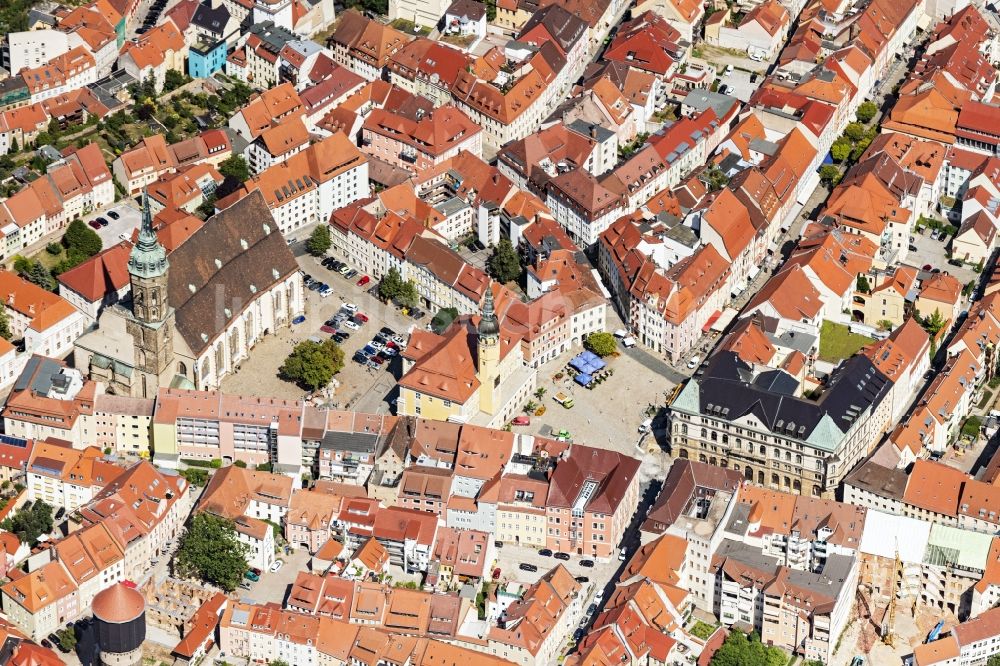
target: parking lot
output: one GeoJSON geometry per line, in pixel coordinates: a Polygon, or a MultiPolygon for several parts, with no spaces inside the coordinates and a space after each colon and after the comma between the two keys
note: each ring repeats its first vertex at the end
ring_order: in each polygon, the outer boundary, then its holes
{"type": "Polygon", "coordinates": [[[292,551],[290,555],[281,554],[278,559],[284,562],[282,568],[277,572],[264,571],[259,581],[255,582],[244,579],[250,586],[250,591],[239,587],[237,591],[243,599],[250,599],[259,604],[274,602],[282,605],[290,588],[299,572],[308,570],[307,565],[310,555],[303,547],[292,551]]]}
{"type": "Polygon", "coordinates": [[[931,230],[927,229],[923,234],[914,232],[914,240],[913,245],[917,248],[916,252],[910,251],[907,258],[907,263],[918,268],[922,268],[927,265],[937,268],[954,276],[964,285],[971,280],[978,280],[979,276],[970,266],[956,266],[948,263],[947,251],[950,244],[950,238],[935,240],[931,237],[931,230]]]}
{"type": "Polygon", "coordinates": [[[131,232],[141,224],[141,212],[131,199],[118,201],[114,206],[85,217],[83,221],[88,222],[102,216],[109,224],[94,231],[100,236],[104,249],[113,246],[122,241],[121,236],[131,237],[131,232]],[[115,220],[108,214],[111,210],[119,215],[119,219],[115,220]]]}
{"type": "MultiPolygon", "coordinates": [[[[725,69],[720,69],[719,74],[720,82],[720,92],[723,86],[727,86],[728,90],[725,94],[735,97],[742,102],[746,103],[757,89],[763,79],[763,75],[734,67],[732,71],[727,73],[725,69]]],[[[746,61],[751,63],[754,61],[746,61]]]]}
{"type": "Polygon", "coordinates": [[[388,326],[405,338],[412,327],[426,324],[430,314],[417,321],[403,315],[393,306],[384,304],[367,291],[375,285],[373,281],[361,288],[356,284],[361,275],[350,280],[322,266],[319,259],[303,253],[302,242],[294,247],[300,266],[306,273],[331,287],[329,295],[322,297],[318,291],[306,290],[305,322],[283,329],[259,342],[237,372],[225,378],[222,383],[222,391],[244,394],[298,399],[303,397],[302,389],[278,377],[278,369],[297,343],[314,336],[326,339],[330,334],[319,331],[321,327],[338,312],[344,303],[356,304],[359,311],[370,320],[358,330],[348,330],[350,337],[341,344],[345,359],[344,369],[334,377],[338,385],[328,401],[328,405],[335,408],[384,413],[389,413],[389,400],[395,397],[395,383],[402,369],[398,357],[382,365],[378,370],[353,362],[351,357],[375,336],[381,327],[388,326]]]}

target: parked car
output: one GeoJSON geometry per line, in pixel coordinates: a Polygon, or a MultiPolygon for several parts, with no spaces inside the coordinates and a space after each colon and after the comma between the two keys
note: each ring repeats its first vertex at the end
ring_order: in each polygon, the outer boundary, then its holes
{"type": "Polygon", "coordinates": [[[353,269],[351,269],[343,276],[347,279],[353,279],[359,274],[357,270],[353,269]]]}
{"type": "Polygon", "coordinates": [[[359,330],[360,326],[351,320],[346,320],[343,324],[345,327],[351,330],[359,330]]]}
{"type": "Polygon", "coordinates": [[[492,575],[492,579],[494,580],[498,580],[501,576],[501,569],[498,567],[493,570],[492,575]]]}
{"type": "Polygon", "coordinates": [[[553,556],[553,552],[552,550],[547,548],[543,548],[538,551],[539,556],[549,557],[553,556]]]}
{"type": "Polygon", "coordinates": [[[307,289],[311,291],[318,291],[322,288],[322,283],[318,281],[312,281],[307,285],[307,289]]]}
{"type": "Polygon", "coordinates": [[[370,277],[366,275],[364,275],[357,281],[356,286],[362,287],[366,285],[370,282],[370,277]]]}
{"type": "Polygon", "coordinates": [[[349,312],[353,314],[358,311],[358,305],[351,303],[345,303],[341,305],[341,309],[349,312]]]}
{"type": "Polygon", "coordinates": [[[116,220],[120,219],[120,214],[117,212],[113,210],[107,212],[107,214],[111,219],[116,220]]]}
{"type": "Polygon", "coordinates": [[[377,370],[380,368],[379,364],[375,362],[376,361],[372,359],[368,359],[367,363],[366,361],[366,366],[372,369],[377,370]]]}
{"type": "Polygon", "coordinates": [[[293,325],[297,325],[305,322],[307,318],[303,315],[298,315],[292,319],[292,323],[293,325]]]}
{"type": "Polygon", "coordinates": [[[102,228],[108,226],[109,222],[106,218],[102,217],[100,217],[96,218],[96,220],[102,228]]]}
{"type": "Polygon", "coordinates": [[[254,572],[249,570],[244,574],[245,578],[246,578],[256,583],[259,579],[259,575],[254,573],[254,572]]]}
{"type": "Polygon", "coordinates": [[[41,639],[40,644],[44,647],[48,649],[52,649],[53,647],[52,643],[51,643],[46,639],[41,639]]]}
{"type": "Polygon", "coordinates": [[[331,336],[339,345],[346,341],[350,337],[348,333],[339,331],[331,336]]]}
{"type": "Polygon", "coordinates": [[[522,563],[518,566],[522,571],[531,572],[538,572],[538,567],[532,564],[528,563],[522,563]]]}
{"type": "Polygon", "coordinates": [[[362,323],[366,323],[370,320],[366,315],[358,311],[354,316],[355,321],[362,323]]]}
{"type": "Polygon", "coordinates": [[[256,567],[252,567],[250,570],[259,576],[263,573],[261,569],[256,567]]]}
{"type": "Polygon", "coordinates": [[[326,333],[332,335],[336,335],[337,331],[336,327],[328,324],[324,324],[320,329],[321,332],[326,333]]]}
{"type": "Polygon", "coordinates": [[[101,225],[95,220],[90,220],[92,221],[88,222],[88,226],[96,230],[101,228],[101,225]]]}
{"type": "Polygon", "coordinates": [[[933,266],[929,264],[925,264],[922,268],[922,270],[927,271],[931,271],[933,267],[933,266]]]}
{"type": "Polygon", "coordinates": [[[370,360],[380,366],[384,364],[386,359],[380,354],[382,353],[378,353],[372,356],[370,360]]]}
{"type": "Polygon", "coordinates": [[[366,356],[373,356],[378,353],[378,349],[369,344],[361,350],[366,356]]]}
{"type": "Polygon", "coordinates": [[[321,287],[319,291],[319,295],[324,298],[329,296],[333,293],[332,290],[329,286],[324,284],[321,287]]]}
{"type": "Polygon", "coordinates": [[[270,570],[273,574],[277,572],[281,569],[283,565],[283,561],[282,560],[278,560],[271,566],[270,570]]]}
{"type": "Polygon", "coordinates": [[[390,328],[386,326],[384,326],[380,329],[379,333],[386,336],[390,337],[394,337],[396,335],[394,331],[390,328]]]}
{"type": "Polygon", "coordinates": [[[554,558],[565,561],[569,561],[571,559],[569,554],[564,552],[556,552],[553,556],[554,558]]]}
{"type": "Polygon", "coordinates": [[[589,578],[586,576],[578,576],[574,579],[579,583],[584,584],[589,583],[589,578]]]}
{"type": "Polygon", "coordinates": [[[530,425],[530,417],[525,415],[515,417],[512,421],[512,425],[519,426],[526,426],[530,425]]]}
{"type": "Polygon", "coordinates": [[[584,559],[579,562],[580,567],[593,568],[595,565],[594,561],[589,559],[584,559]]]}

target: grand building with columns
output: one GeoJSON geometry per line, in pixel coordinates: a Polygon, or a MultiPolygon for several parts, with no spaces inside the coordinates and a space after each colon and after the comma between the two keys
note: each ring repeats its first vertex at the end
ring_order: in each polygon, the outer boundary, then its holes
{"type": "Polygon", "coordinates": [[[87,370],[93,380],[104,382],[111,393],[152,399],[160,387],[210,389],[218,387],[223,377],[236,370],[261,338],[289,324],[305,308],[302,280],[297,264],[260,193],[255,191],[213,216],[188,239],[168,255],[154,232],[148,205],[144,205],[143,219],[138,240],[131,250],[128,263],[130,291],[119,303],[106,308],[99,318],[97,328],[77,340],[74,351],[75,367],[87,370]]]}

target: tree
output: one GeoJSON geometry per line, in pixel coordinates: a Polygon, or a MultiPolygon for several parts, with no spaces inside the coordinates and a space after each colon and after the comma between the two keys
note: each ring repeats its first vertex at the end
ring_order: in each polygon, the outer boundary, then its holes
{"type": "Polygon", "coordinates": [[[419,303],[420,297],[416,285],[412,280],[408,280],[401,285],[400,291],[396,298],[402,305],[410,308],[414,307],[419,303]]]}
{"type": "Polygon", "coordinates": [[[49,291],[55,291],[57,284],[50,271],[43,265],[36,260],[29,260],[27,271],[22,274],[25,279],[49,291]]]}
{"type": "Polygon", "coordinates": [[[857,142],[864,136],[865,128],[861,123],[855,122],[851,122],[845,128],[843,134],[853,142],[857,142]]]}
{"type": "Polygon", "coordinates": [[[176,89],[188,83],[191,79],[178,70],[168,70],[166,73],[164,82],[163,91],[165,93],[176,89]]]}
{"type": "Polygon", "coordinates": [[[827,164],[820,167],[819,172],[820,177],[823,184],[829,187],[833,187],[840,181],[841,177],[840,170],[835,166],[827,164]]]}
{"type": "Polygon", "coordinates": [[[217,190],[216,192],[204,197],[202,203],[197,207],[196,212],[206,220],[215,213],[215,204],[217,200],[217,190]]]}
{"type": "Polygon", "coordinates": [[[199,487],[203,487],[207,485],[208,477],[208,473],[206,469],[192,468],[181,470],[180,475],[188,481],[192,486],[199,487]]]}
{"type": "Polygon", "coordinates": [[[920,318],[919,322],[927,332],[934,339],[944,326],[946,322],[939,310],[936,307],[934,313],[927,317],[920,318]]]}
{"type": "Polygon", "coordinates": [[[963,424],[961,430],[962,435],[974,440],[978,437],[982,426],[982,421],[980,417],[973,415],[968,418],[963,424]]]}
{"type": "Polygon", "coordinates": [[[603,332],[595,332],[587,336],[583,341],[583,346],[588,350],[601,357],[609,356],[617,352],[617,344],[615,338],[611,333],[603,332]]]}
{"type": "Polygon", "coordinates": [[[279,372],[283,379],[293,381],[310,390],[315,390],[328,384],[332,377],[344,367],[344,356],[343,351],[335,341],[328,339],[321,342],[307,340],[297,344],[280,368],[279,372]]]}
{"type": "Polygon", "coordinates": [[[893,321],[886,319],[882,319],[877,322],[878,328],[884,331],[890,331],[894,328],[893,321]]]}
{"type": "Polygon", "coordinates": [[[102,249],[102,241],[99,235],[92,229],[80,220],[74,220],[67,228],[62,240],[62,244],[69,250],[75,249],[88,258],[98,254],[102,249]]]}
{"type": "Polygon", "coordinates": [[[756,633],[750,635],[737,631],[732,631],[727,637],[722,645],[713,656],[710,662],[710,666],[784,666],[788,659],[787,655],[779,648],[764,646],[760,641],[756,633]]]}
{"type": "Polygon", "coordinates": [[[240,155],[236,154],[221,162],[218,169],[221,174],[227,178],[230,178],[240,183],[244,183],[251,178],[249,166],[245,158],[240,155]]]}
{"type": "Polygon", "coordinates": [[[12,532],[17,535],[20,541],[27,543],[32,547],[36,545],[39,537],[52,531],[53,527],[52,507],[43,501],[39,500],[28,508],[23,508],[12,517],[0,522],[0,528],[12,532]]]}
{"type": "Polygon", "coordinates": [[[74,652],[77,642],[75,632],[73,628],[66,627],[57,632],[57,636],[59,640],[60,647],[67,653],[74,652]]]}
{"type": "Polygon", "coordinates": [[[490,275],[499,282],[504,283],[516,280],[520,277],[522,270],[520,259],[510,240],[502,237],[487,262],[487,268],[490,275]]]}
{"type": "Polygon", "coordinates": [[[866,124],[872,120],[878,112],[878,108],[876,104],[870,101],[864,101],[859,107],[856,113],[858,121],[866,124]]]}
{"type": "Polygon", "coordinates": [[[391,267],[379,283],[378,292],[380,297],[386,300],[391,300],[397,297],[402,287],[403,281],[397,267],[391,267]]]}
{"type": "Polygon", "coordinates": [[[833,142],[831,149],[831,155],[833,160],[839,163],[844,162],[849,156],[853,146],[850,140],[842,136],[833,142]]]}
{"type": "Polygon", "coordinates": [[[486,7],[487,21],[491,23],[491,22],[495,20],[497,11],[496,0],[486,0],[486,7]]]}
{"type": "Polygon", "coordinates": [[[12,339],[13,335],[10,326],[9,318],[6,311],[6,308],[0,308],[0,337],[8,340],[12,339]]]}
{"type": "Polygon", "coordinates": [[[729,179],[721,169],[714,165],[713,165],[703,172],[707,185],[711,191],[718,191],[725,187],[728,183],[729,179]]]}
{"type": "Polygon", "coordinates": [[[459,315],[457,309],[452,307],[442,308],[432,319],[430,323],[432,331],[439,334],[443,333],[459,315]]]}
{"type": "Polygon", "coordinates": [[[190,576],[215,585],[228,592],[233,591],[241,580],[248,567],[246,557],[250,548],[238,540],[233,522],[222,517],[206,512],[202,512],[195,515],[186,531],[182,537],[175,562],[178,573],[182,576],[190,576]]]}
{"type": "Polygon", "coordinates": [[[986,666],[1000,666],[1000,654],[994,654],[988,658],[986,666]]]}
{"type": "Polygon", "coordinates": [[[871,287],[866,275],[860,274],[857,279],[856,290],[863,293],[871,293],[871,287]]]}
{"type": "Polygon", "coordinates": [[[325,224],[319,224],[312,232],[306,244],[307,251],[314,256],[323,256],[328,251],[332,244],[329,226],[325,224]]]}

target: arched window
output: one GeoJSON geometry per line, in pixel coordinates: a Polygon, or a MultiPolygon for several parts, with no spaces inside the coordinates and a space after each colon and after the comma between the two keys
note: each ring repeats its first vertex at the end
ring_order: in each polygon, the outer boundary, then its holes
{"type": "Polygon", "coordinates": [[[186,365],[182,362],[178,362],[177,371],[177,373],[183,376],[187,376],[187,369],[186,365]]]}
{"type": "Polygon", "coordinates": [[[775,486],[779,485],[780,481],[779,475],[777,474],[772,473],[771,478],[771,485],[775,486]]]}
{"type": "Polygon", "coordinates": [[[201,365],[201,379],[203,380],[210,375],[210,360],[206,357],[203,361],[201,365]]]}

